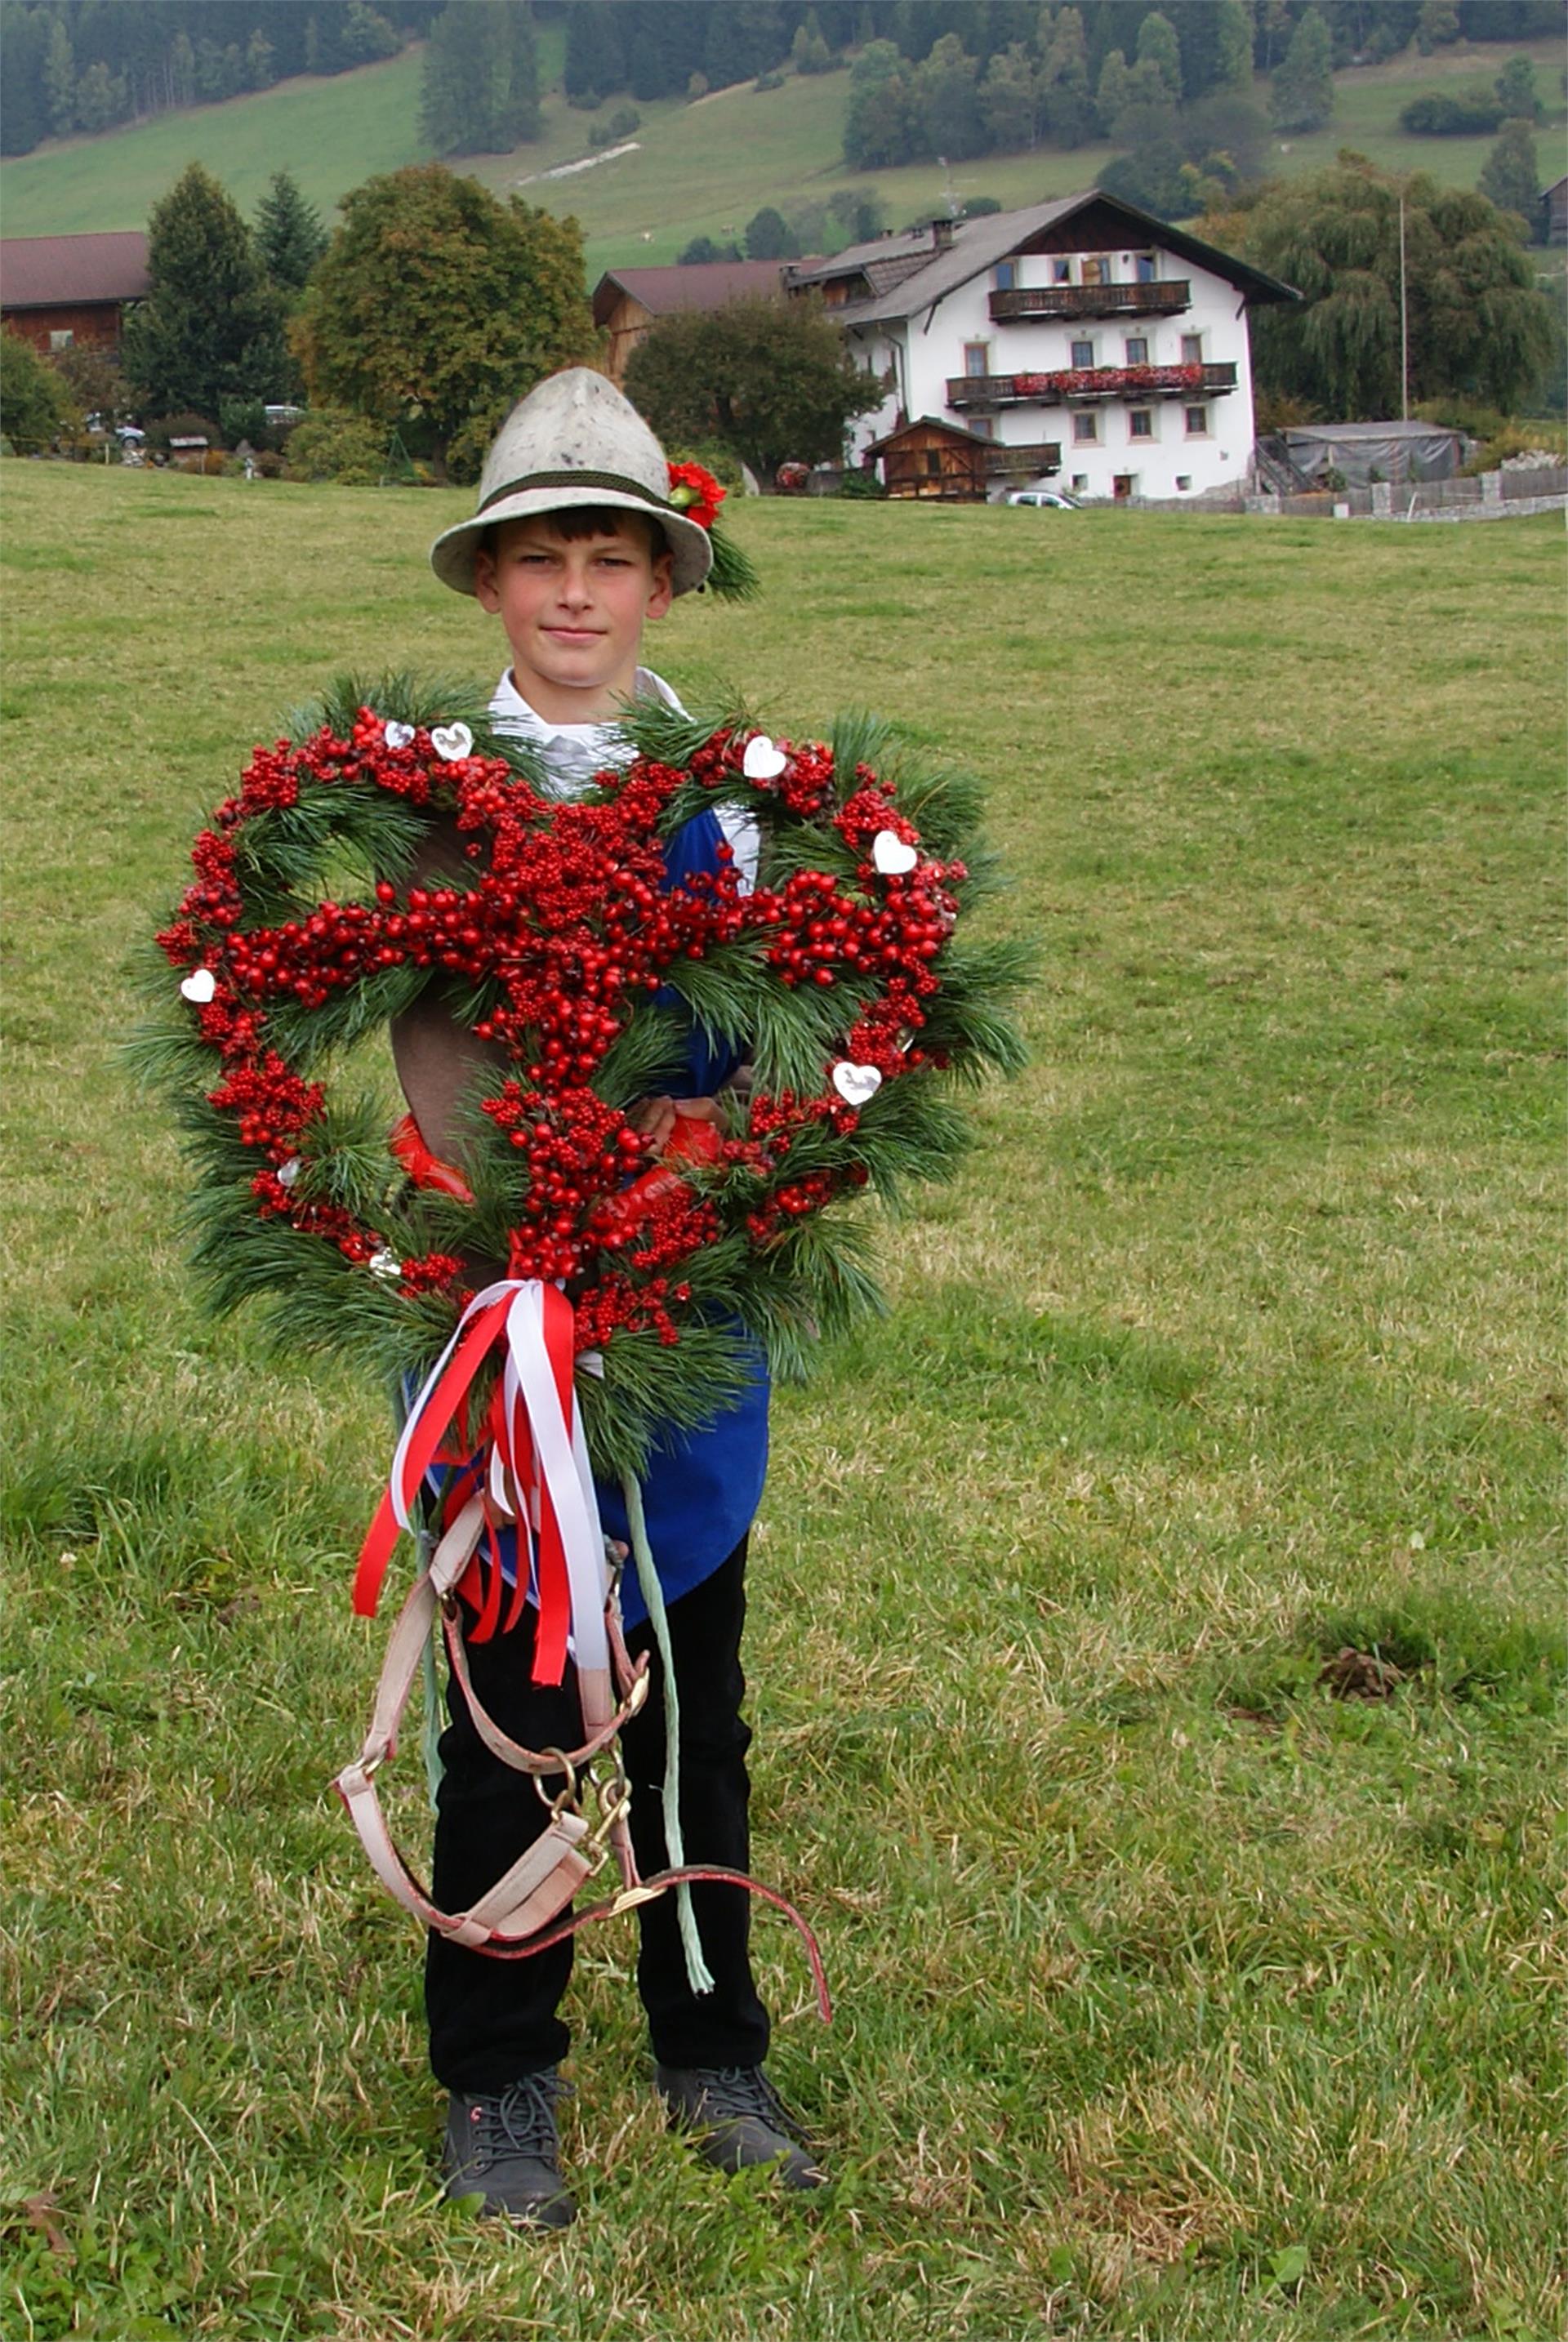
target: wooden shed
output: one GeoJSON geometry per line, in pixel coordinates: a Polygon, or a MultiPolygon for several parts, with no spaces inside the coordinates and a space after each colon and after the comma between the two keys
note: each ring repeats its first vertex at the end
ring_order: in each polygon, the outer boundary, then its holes
{"type": "Polygon", "coordinates": [[[961,426],[925,415],[902,425],[864,449],[864,462],[879,465],[888,497],[983,502],[985,498],[991,441],[961,426]]]}
{"type": "Polygon", "coordinates": [[[608,336],[604,369],[617,386],[623,385],[627,358],[660,318],[685,311],[716,309],[735,299],[759,296],[782,296],[782,263],[744,260],[622,269],[604,273],[591,296],[594,322],[608,336]]]}
{"type": "Polygon", "coordinates": [[[0,311],[5,322],[45,354],[86,345],[117,355],[124,309],[148,294],[147,238],[141,230],[3,240],[0,244],[0,311]]]}

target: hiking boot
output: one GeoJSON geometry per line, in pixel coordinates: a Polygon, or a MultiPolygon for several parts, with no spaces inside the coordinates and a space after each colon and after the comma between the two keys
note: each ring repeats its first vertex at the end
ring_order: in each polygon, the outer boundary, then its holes
{"type": "Polygon", "coordinates": [[[784,2185],[793,2189],[812,2189],[825,2184],[828,2175],[812,2152],[804,2128],[788,2112],[761,2067],[679,2068],[655,2065],[655,2085],[668,2109],[672,2127],[691,2133],[698,2154],[717,2168],[731,2175],[750,2167],[773,2166],[784,2185]]]}
{"type": "Polygon", "coordinates": [[[565,2087],[554,2067],[521,2078],[496,2097],[451,2093],[444,2152],[447,2197],[452,2199],[479,2195],[482,2215],[504,2217],[517,2225],[561,2228],[572,2223],[577,2208],[564,2184],[560,2166],[555,2102],[565,2087]]]}

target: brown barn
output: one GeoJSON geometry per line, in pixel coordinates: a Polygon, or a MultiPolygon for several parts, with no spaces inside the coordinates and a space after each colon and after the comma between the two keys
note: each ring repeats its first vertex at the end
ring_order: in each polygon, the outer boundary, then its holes
{"type": "Polygon", "coordinates": [[[142,231],[0,239],[0,319],[45,355],[74,347],[94,347],[112,355],[118,354],[124,309],[148,295],[147,239],[142,231]]]}
{"type": "Polygon", "coordinates": [[[1568,244],[1568,176],[1563,176],[1546,187],[1540,197],[1543,218],[1545,240],[1552,245],[1568,244]]]}
{"type": "Polygon", "coordinates": [[[888,497],[968,501],[984,501],[992,443],[968,429],[925,415],[900,426],[865,449],[863,460],[869,465],[879,461],[888,497]]]}
{"type": "Polygon", "coordinates": [[[604,370],[618,386],[623,384],[627,358],[660,317],[684,311],[714,309],[734,299],[765,295],[782,295],[781,262],[744,260],[608,271],[599,281],[592,298],[594,324],[609,335],[604,370]]]}

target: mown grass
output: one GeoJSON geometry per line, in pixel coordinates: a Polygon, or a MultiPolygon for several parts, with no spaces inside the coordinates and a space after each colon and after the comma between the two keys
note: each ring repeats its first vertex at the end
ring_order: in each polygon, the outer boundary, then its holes
{"type": "MultiPolygon", "coordinates": [[[[501,191],[518,186],[529,199],[583,222],[590,285],[606,267],[670,263],[694,236],[734,237],[764,204],[789,209],[847,185],[879,196],[894,226],[944,207],[948,185],[959,197],[986,194],[1013,207],[1087,187],[1114,151],[1104,145],[979,158],[954,166],[950,181],[935,163],[866,174],[850,173],[841,156],[848,73],[838,72],[759,93],[747,84],[714,95],[694,108],[682,98],[642,105],[637,150],[558,182],[538,175],[587,155],[588,116],[567,106],[556,88],[546,99],[542,139],[506,156],[466,158],[462,166],[501,191]]],[[[0,165],[6,234],[19,235],[136,227],[192,158],[205,162],[251,214],[274,172],[287,168],[324,214],[365,177],[426,156],[416,132],[421,52],[412,48],[398,57],[341,77],[294,80],[273,90],[128,127],[96,138],[55,142],[0,165]]],[[[1473,186],[1492,141],[1413,138],[1398,128],[1398,111],[1418,90],[1493,81],[1512,49],[1460,45],[1423,60],[1413,50],[1383,66],[1339,74],[1333,122],[1311,138],[1273,142],[1268,167],[1287,175],[1321,165],[1348,144],[1393,171],[1427,170],[1441,181],[1473,186]]],[[[1520,45],[1533,58],[1546,105],[1557,107],[1560,44],[1520,45]]],[[[546,80],[560,68],[558,27],[543,60],[546,80]]]]}
{"type": "Polygon", "coordinates": [[[713,2179],[664,2137],[645,2084],[626,1934],[603,1932],[581,1957],[569,2149],[585,2215],[566,2240],[520,2245],[438,2207],[413,1931],[374,1887],[325,1783],[359,1735],[380,1637],[347,1616],[345,1576],[387,1448],[375,1395],[345,1376],[286,1372],[196,1312],[178,1256],[179,1164],[165,1119],[115,1073],[126,952],[175,889],[185,842],[279,710],[348,663],[490,670],[495,639],[422,565],[456,496],[286,488],[6,464],[9,1122],[5,2104],[0,2182],[6,2335],[603,2342],[1018,2342],[1018,2337],[1543,2337],[1563,2320],[1559,1572],[1551,1495],[1567,1411],[1557,1310],[1561,1204],[1559,546],[1551,522],[1450,529],[770,504],[736,515],[768,590],[754,611],[679,607],[654,652],[684,687],[733,675],[785,730],[867,698],[985,775],[1015,887],[1004,916],[1042,938],[1030,1074],[984,1099],[967,1176],[885,1231],[896,1316],[784,1398],[752,1586],[759,1861],[821,1928],[840,2012],[822,2032],[785,1931],[758,1927],[781,2079],[824,2135],[840,2184],[809,2209],[713,2179]],[[1349,1647],[1348,1675],[1388,1696],[1337,1698],[1321,1671],[1349,1647]]]}

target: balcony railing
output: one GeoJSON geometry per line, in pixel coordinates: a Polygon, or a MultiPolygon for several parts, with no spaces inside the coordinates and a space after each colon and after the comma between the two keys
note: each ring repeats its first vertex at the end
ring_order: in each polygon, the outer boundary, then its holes
{"type": "Polygon", "coordinates": [[[1053,475],[1061,470],[1061,442],[1014,444],[994,443],[986,448],[985,473],[992,477],[1033,477],[1053,475]]]}
{"type": "Polygon", "coordinates": [[[1118,398],[1191,398],[1224,395],[1238,386],[1235,362],[1063,369],[1049,372],[964,375],[947,379],[946,400],[951,409],[986,408],[1030,403],[1052,405],[1118,398]]]}
{"type": "Polygon", "coordinates": [[[1158,315],[1182,313],[1191,305],[1190,282],[1178,280],[1008,289],[991,292],[988,313],[994,323],[1056,317],[1074,318],[1129,315],[1158,315]]]}

